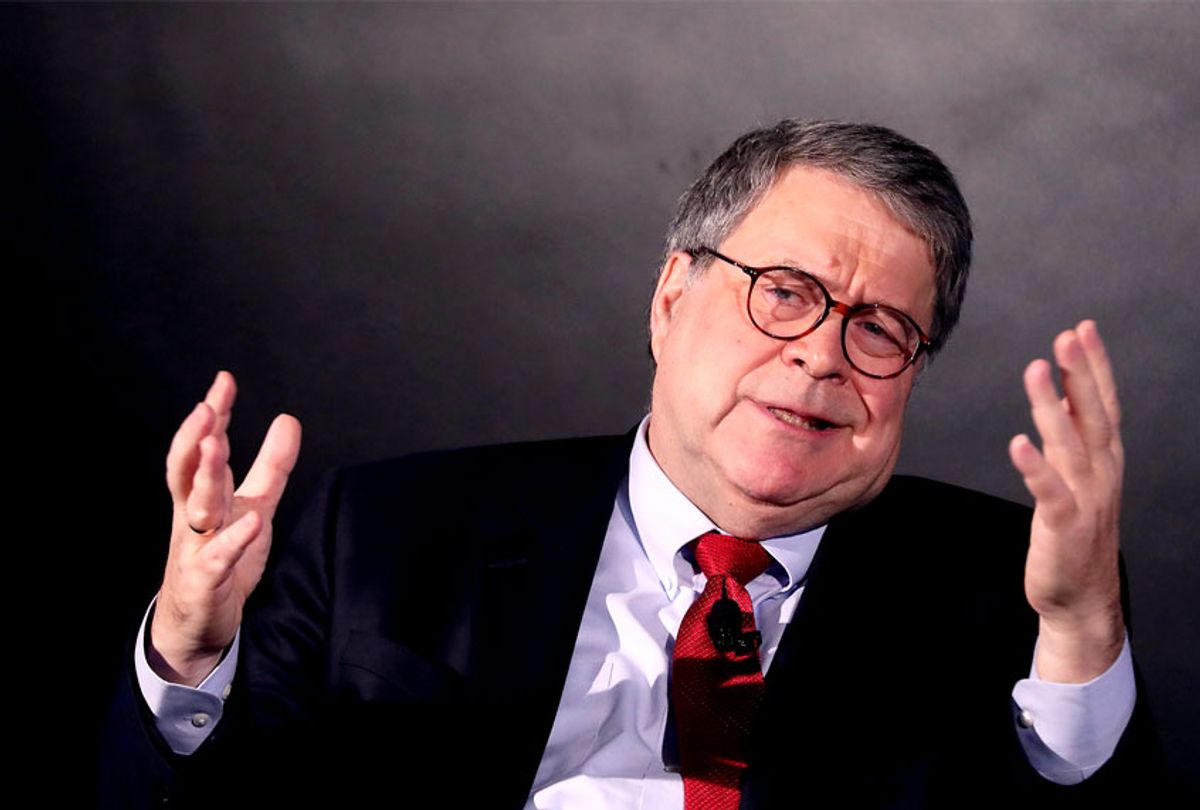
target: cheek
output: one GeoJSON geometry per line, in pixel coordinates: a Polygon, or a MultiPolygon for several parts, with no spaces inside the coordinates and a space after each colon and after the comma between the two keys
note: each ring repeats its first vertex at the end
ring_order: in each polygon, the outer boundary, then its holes
{"type": "Polygon", "coordinates": [[[696,430],[712,430],[735,408],[739,399],[754,391],[755,373],[777,355],[779,344],[768,339],[759,341],[757,332],[743,322],[728,300],[721,300],[710,306],[699,306],[708,302],[697,300],[697,306],[675,322],[663,346],[664,352],[657,370],[667,384],[662,392],[670,396],[672,408],[696,430]]]}
{"type": "Polygon", "coordinates": [[[910,386],[901,386],[883,387],[863,393],[862,399],[867,411],[867,430],[863,433],[864,444],[889,448],[899,442],[910,386]]]}
{"type": "Polygon", "coordinates": [[[711,366],[707,371],[708,390],[718,403],[720,411],[724,414],[735,408],[740,401],[761,391],[766,383],[778,371],[772,367],[778,357],[774,346],[768,346],[765,352],[761,346],[755,345],[753,339],[748,341],[740,336],[723,343],[719,348],[711,366]]]}
{"type": "Polygon", "coordinates": [[[734,396],[743,379],[755,365],[742,335],[738,332],[722,331],[718,324],[701,324],[687,336],[690,338],[685,357],[676,356],[677,362],[682,360],[676,374],[685,378],[690,388],[704,393],[706,400],[722,402],[734,396]]]}

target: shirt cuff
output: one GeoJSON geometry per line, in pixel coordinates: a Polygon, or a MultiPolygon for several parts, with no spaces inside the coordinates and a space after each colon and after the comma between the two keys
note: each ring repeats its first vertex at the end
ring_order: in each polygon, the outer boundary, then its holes
{"type": "Polygon", "coordinates": [[[1043,681],[1038,678],[1035,666],[1031,666],[1030,678],[1018,681],[1012,692],[1018,737],[1032,766],[1046,779],[1064,785],[1079,783],[1091,776],[1111,757],[1132,714],[1136,698],[1136,689],[1129,641],[1127,635],[1121,651],[1115,662],[1101,675],[1083,684],[1063,684],[1043,681]]]}
{"type": "Polygon", "coordinates": [[[134,664],[139,689],[144,700],[155,718],[156,728],[173,752],[183,755],[193,754],[207,738],[221,718],[225,702],[231,690],[236,667],[240,638],[240,627],[227,653],[214,670],[196,688],[166,682],[150,668],[145,651],[145,632],[155,605],[152,601],[143,619],[134,647],[134,664]]]}

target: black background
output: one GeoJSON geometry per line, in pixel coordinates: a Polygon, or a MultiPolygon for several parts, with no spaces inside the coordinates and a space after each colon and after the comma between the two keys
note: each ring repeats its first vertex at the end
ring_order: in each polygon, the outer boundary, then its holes
{"type": "Polygon", "coordinates": [[[37,559],[10,567],[11,591],[22,594],[12,632],[29,629],[51,652],[20,666],[40,686],[38,745],[87,754],[125,640],[160,578],[169,514],[161,461],[172,433],[219,367],[235,370],[243,387],[232,435],[236,469],[244,471],[273,412],[289,410],[305,423],[305,449],[280,521],[286,527],[316,475],[327,466],[428,448],[626,430],[644,413],[650,375],[644,321],[663,234],[676,196],[718,151],[744,129],[791,115],[879,121],[932,146],[956,170],[977,222],[977,259],[960,330],[913,396],[901,469],[1027,501],[1004,450],[1009,436],[1029,428],[1019,374],[1060,329],[1094,316],[1109,340],[1123,393],[1128,464],[1122,540],[1133,583],[1135,648],[1175,773],[1196,785],[1200,631],[1194,627],[1197,579],[1197,259],[1200,192],[1200,8],[1192,4],[816,4],[792,5],[68,5],[0,7],[9,277],[10,436],[19,486],[10,510],[13,548],[37,559]]]}

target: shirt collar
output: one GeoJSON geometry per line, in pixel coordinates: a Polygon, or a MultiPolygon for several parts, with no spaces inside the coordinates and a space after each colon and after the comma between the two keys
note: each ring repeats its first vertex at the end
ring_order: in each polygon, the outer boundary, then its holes
{"type": "MultiPolygon", "coordinates": [[[[672,483],[653,457],[648,446],[647,433],[650,414],[638,426],[630,457],[629,470],[629,502],[635,531],[652,566],[668,594],[673,598],[679,586],[679,572],[675,565],[680,550],[694,539],[707,532],[720,529],[672,483]]],[[[761,542],[782,570],[782,586],[785,591],[795,589],[804,579],[825,529],[824,525],[801,533],[774,537],[761,542]]]]}

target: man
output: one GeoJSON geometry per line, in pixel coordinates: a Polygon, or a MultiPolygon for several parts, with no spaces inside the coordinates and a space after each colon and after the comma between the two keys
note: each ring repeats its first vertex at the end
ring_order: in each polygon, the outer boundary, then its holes
{"type": "Polygon", "coordinates": [[[267,563],[271,518],[299,449],[299,424],[287,415],[275,419],[250,474],[234,493],[225,431],[234,400],[233,378],[223,372],[177,432],[166,461],[175,514],[167,570],[129,686],[114,711],[106,777],[112,794],[147,803],[166,797],[255,803],[324,790],[334,800],[511,807],[957,806],[987,798],[1035,804],[1112,796],[1135,781],[1144,744],[1135,695],[1117,569],[1117,524],[1122,466],[1115,384],[1098,332],[1090,321],[1060,335],[1053,346],[1066,396],[1058,397],[1046,361],[1031,362],[1024,381],[1043,449],[1021,435],[1009,453],[1036,502],[1035,512],[933,482],[891,478],[913,381],[956,324],[970,258],[970,219],[952,176],[931,152],[883,128],[833,122],[786,121],[739,138],[682,197],[650,308],[651,349],[657,364],[650,414],[631,436],[471,450],[384,462],[333,474],[306,515],[240,638],[244,607],[267,563]]]}

